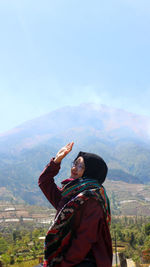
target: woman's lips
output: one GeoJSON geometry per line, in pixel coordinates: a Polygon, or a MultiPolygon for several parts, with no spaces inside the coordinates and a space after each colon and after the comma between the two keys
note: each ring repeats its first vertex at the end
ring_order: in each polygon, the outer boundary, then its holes
{"type": "Polygon", "coordinates": [[[76,177],[77,173],[72,171],[71,173],[74,177],[75,175],[76,177]]]}

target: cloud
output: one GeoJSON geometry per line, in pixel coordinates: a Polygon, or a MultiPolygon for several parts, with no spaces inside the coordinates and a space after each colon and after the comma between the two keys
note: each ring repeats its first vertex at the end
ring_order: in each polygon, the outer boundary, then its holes
{"type": "Polygon", "coordinates": [[[132,88],[124,91],[120,90],[121,91],[106,88],[106,89],[101,86],[98,87],[93,85],[86,85],[84,86],[75,86],[72,88],[70,88],[71,95],[68,94],[66,100],[67,102],[71,101],[73,105],[77,105],[83,103],[94,103],[98,105],[101,104],[107,105],[110,107],[112,107],[127,110],[125,111],[131,112],[137,114],[145,115],[145,116],[149,114],[150,117],[150,110],[149,103],[150,95],[150,91],[149,89],[137,90],[133,90],[132,88]]]}

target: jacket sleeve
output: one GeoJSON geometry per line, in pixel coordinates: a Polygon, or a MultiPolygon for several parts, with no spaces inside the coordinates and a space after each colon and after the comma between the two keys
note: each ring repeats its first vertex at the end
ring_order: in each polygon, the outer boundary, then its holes
{"type": "MultiPolygon", "coordinates": [[[[70,267],[75,265],[83,261],[90,250],[93,244],[96,243],[98,236],[98,231],[100,230],[103,219],[103,212],[101,207],[97,201],[95,200],[88,200],[86,204],[83,208],[82,214],[75,215],[77,216],[81,216],[80,224],[78,228],[77,226],[76,232],[76,236],[72,241],[71,247],[69,249],[64,257],[64,259],[59,266],[64,267],[70,267]]],[[[77,211],[80,212],[81,214],[81,211],[77,211]]]]}
{"type": "Polygon", "coordinates": [[[38,181],[39,186],[42,191],[50,203],[57,209],[58,204],[61,198],[61,190],[57,186],[54,181],[54,176],[56,176],[59,171],[60,167],[60,164],[57,164],[54,162],[54,158],[52,158],[50,162],[45,168],[41,174],[38,181]]]}

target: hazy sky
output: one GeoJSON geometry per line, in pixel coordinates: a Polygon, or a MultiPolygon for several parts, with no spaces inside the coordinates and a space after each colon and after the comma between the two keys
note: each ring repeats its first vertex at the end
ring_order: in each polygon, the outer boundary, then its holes
{"type": "Polygon", "coordinates": [[[81,103],[90,102],[100,103],[114,107],[122,108],[128,111],[150,116],[150,0],[116,0],[110,1],[92,0],[20,0],[0,0],[0,132],[6,131],[25,121],[39,116],[66,105],[77,105],[81,103]]]}

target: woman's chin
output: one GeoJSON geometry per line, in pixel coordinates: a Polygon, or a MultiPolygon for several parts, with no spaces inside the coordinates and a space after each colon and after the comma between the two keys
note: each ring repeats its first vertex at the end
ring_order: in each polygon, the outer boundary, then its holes
{"type": "Polygon", "coordinates": [[[71,174],[70,178],[75,179],[80,178],[78,177],[80,176],[76,175],[71,174]]]}

